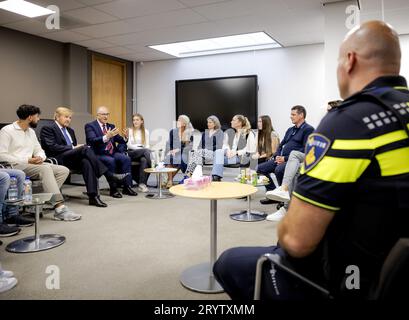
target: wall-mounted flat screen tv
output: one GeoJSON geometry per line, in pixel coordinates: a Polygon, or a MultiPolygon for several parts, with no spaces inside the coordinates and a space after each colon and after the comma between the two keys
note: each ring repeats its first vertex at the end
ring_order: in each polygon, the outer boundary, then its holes
{"type": "Polygon", "coordinates": [[[256,128],[258,113],[258,88],[257,75],[246,75],[244,76],[182,80],[176,80],[176,116],[184,114],[190,118],[194,128],[202,131],[207,128],[207,117],[211,115],[216,115],[219,119],[224,130],[230,127],[230,122],[233,116],[237,114],[242,114],[248,118],[253,129],[256,128]]]}

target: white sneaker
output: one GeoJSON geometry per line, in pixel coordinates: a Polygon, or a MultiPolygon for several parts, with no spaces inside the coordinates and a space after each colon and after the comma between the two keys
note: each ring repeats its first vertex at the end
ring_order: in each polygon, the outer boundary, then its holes
{"type": "Polygon", "coordinates": [[[149,190],[148,188],[145,184],[141,183],[143,184],[139,184],[137,188],[137,191],[142,193],[146,193],[150,191],[149,190]]]}
{"type": "Polygon", "coordinates": [[[277,222],[278,222],[285,216],[287,211],[286,210],[284,207],[281,207],[279,210],[273,213],[268,215],[266,219],[270,221],[277,222]]]}
{"type": "Polygon", "coordinates": [[[17,279],[12,277],[13,278],[0,278],[0,293],[5,292],[11,289],[15,286],[17,285],[17,279]]]}
{"type": "Polygon", "coordinates": [[[0,270],[0,278],[10,278],[14,277],[14,273],[12,271],[4,270],[0,270]]]}
{"type": "Polygon", "coordinates": [[[77,214],[72,211],[66,206],[65,206],[60,210],[62,211],[57,212],[57,210],[55,210],[54,217],[55,220],[64,221],[75,221],[81,219],[82,216],[79,214],[77,214]]]}
{"type": "Polygon", "coordinates": [[[285,202],[289,202],[290,200],[290,196],[289,192],[282,189],[281,186],[271,191],[266,192],[266,197],[269,199],[277,201],[285,202]]]}

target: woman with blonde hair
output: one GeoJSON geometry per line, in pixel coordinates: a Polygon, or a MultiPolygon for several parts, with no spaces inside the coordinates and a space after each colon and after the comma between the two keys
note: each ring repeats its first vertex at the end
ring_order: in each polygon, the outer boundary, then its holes
{"type": "Polygon", "coordinates": [[[170,130],[169,135],[169,139],[167,143],[165,152],[166,156],[164,162],[166,167],[177,168],[177,171],[173,173],[168,173],[168,181],[166,185],[166,189],[172,187],[173,183],[173,178],[179,169],[180,171],[185,172],[187,168],[187,164],[189,153],[192,147],[193,133],[194,129],[192,125],[188,116],[184,115],[180,115],[178,118],[176,128],[170,130]]]}
{"type": "Polygon", "coordinates": [[[151,166],[151,155],[149,143],[149,131],[145,127],[144,119],[142,115],[138,113],[133,115],[132,120],[133,126],[126,131],[125,135],[127,139],[128,154],[132,161],[139,162],[139,165],[133,165],[131,171],[133,180],[138,184],[137,190],[140,192],[148,192],[147,184],[146,186],[149,175],[143,170],[151,166]]]}
{"type": "Polygon", "coordinates": [[[256,144],[255,135],[251,129],[250,121],[244,115],[235,115],[232,119],[231,124],[231,128],[227,130],[224,135],[224,140],[222,149],[216,150],[214,153],[214,161],[212,173],[213,181],[221,181],[223,174],[224,164],[247,164],[250,160],[250,156],[256,152],[256,144]]]}

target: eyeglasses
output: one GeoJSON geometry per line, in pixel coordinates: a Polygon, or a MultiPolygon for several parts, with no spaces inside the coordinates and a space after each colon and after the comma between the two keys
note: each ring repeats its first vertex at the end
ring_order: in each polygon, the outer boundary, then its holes
{"type": "Polygon", "coordinates": [[[98,115],[107,116],[111,115],[109,114],[111,113],[98,113],[98,115]]]}

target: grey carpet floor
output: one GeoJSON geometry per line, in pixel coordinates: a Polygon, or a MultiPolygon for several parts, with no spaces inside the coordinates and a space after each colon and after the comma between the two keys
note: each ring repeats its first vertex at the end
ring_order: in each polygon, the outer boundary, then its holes
{"type": "MultiPolygon", "coordinates": [[[[13,289],[0,295],[0,299],[153,299],[157,300],[178,299],[202,300],[209,299],[228,299],[227,294],[207,294],[197,293],[186,289],[179,282],[180,275],[183,270],[193,265],[209,261],[210,249],[210,202],[205,200],[186,199],[177,197],[164,200],[156,200],[146,199],[143,193],[135,197],[126,196],[122,199],[116,199],[106,196],[101,196],[110,207],[100,208],[88,206],[87,200],[71,199],[66,202],[72,209],[83,215],[82,220],[75,222],[61,222],[52,220],[52,211],[48,211],[40,221],[40,234],[54,233],[64,235],[67,241],[59,247],[43,252],[24,254],[13,254],[5,251],[5,246],[12,241],[34,234],[34,227],[26,228],[17,236],[2,239],[4,244],[0,249],[0,260],[5,270],[13,270],[20,283],[13,289]],[[50,274],[46,273],[48,266],[57,266],[59,271],[59,289],[47,289],[46,282],[50,274]]],[[[276,243],[276,223],[266,221],[249,223],[233,221],[229,217],[230,212],[247,208],[247,201],[234,199],[218,201],[217,237],[218,254],[231,247],[240,246],[268,246],[276,243]]],[[[264,190],[260,189],[252,203],[254,208],[269,213],[275,211],[275,207],[260,205],[258,200],[264,196],[264,190]]],[[[84,188],[67,186],[63,188],[66,194],[80,195],[84,188]]]]}

